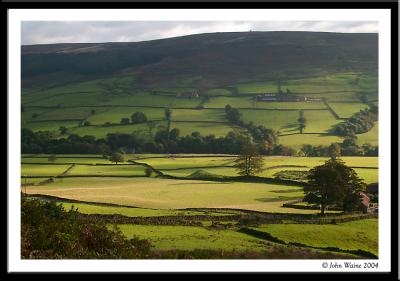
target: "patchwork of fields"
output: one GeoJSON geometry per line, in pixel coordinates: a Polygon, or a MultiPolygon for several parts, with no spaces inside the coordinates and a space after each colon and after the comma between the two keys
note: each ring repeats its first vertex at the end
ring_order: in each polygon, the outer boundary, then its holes
{"type": "MultiPolygon", "coordinates": [[[[22,192],[36,196],[51,196],[60,202],[66,210],[73,208],[82,214],[100,216],[107,220],[109,215],[118,216],[108,223],[110,227],[117,226],[127,238],[136,237],[149,239],[155,250],[189,250],[200,249],[234,251],[245,251],[250,249],[256,252],[274,251],[278,248],[294,242],[303,244],[297,248],[302,251],[310,251],[318,253],[328,253],[332,251],[324,248],[337,247],[338,251],[349,258],[359,258],[356,251],[360,250],[377,256],[377,218],[335,224],[298,224],[286,219],[284,224],[262,224],[256,227],[247,227],[239,217],[246,216],[256,210],[260,215],[269,213],[300,216],[315,215],[320,211],[282,207],[284,203],[303,198],[303,186],[256,182],[205,180],[196,179],[191,177],[200,171],[220,177],[236,177],[238,172],[233,167],[235,155],[202,155],[186,154],[169,156],[153,154],[134,154],[126,155],[125,163],[113,164],[99,155],[58,155],[53,162],[49,162],[48,155],[41,155],[22,155],[22,192]],[[146,177],[143,163],[162,173],[178,178],[146,177]],[[253,230],[266,236],[254,234],[253,230]],[[267,237],[273,237],[279,240],[272,240],[267,237]],[[45,181],[52,177],[52,181],[45,181]]],[[[265,167],[260,177],[273,178],[276,173],[282,171],[307,171],[312,167],[323,163],[327,158],[283,157],[265,157],[265,167]]],[[[378,182],[378,157],[343,157],[342,160],[348,165],[353,167],[366,182],[378,182]]],[[[328,214],[341,216],[338,212],[328,210],[328,214]]]]}
{"type": "MultiPolygon", "coordinates": [[[[279,251],[280,247],[325,253],[340,253],[350,258],[366,258],[361,254],[378,255],[378,221],[376,217],[344,222],[339,221],[346,216],[337,211],[328,210],[327,214],[338,219],[338,223],[317,222],[319,210],[284,207],[285,203],[301,200],[304,196],[302,180],[279,182],[276,177],[288,171],[305,172],[327,160],[323,157],[296,157],[266,156],[258,183],[238,179],[238,173],[234,166],[235,155],[195,155],[126,154],[124,162],[114,164],[99,155],[58,155],[50,162],[47,155],[23,155],[21,162],[21,190],[32,196],[59,201],[66,209],[75,208],[83,215],[100,216],[106,220],[110,227],[118,226],[127,238],[137,237],[149,239],[156,250],[183,250],[206,249],[230,251],[279,251]],[[261,221],[271,213],[276,216],[290,216],[284,219],[261,221]],[[297,223],[296,217],[307,218],[308,222],[297,223]],[[154,173],[146,175],[149,166],[154,173]]],[[[168,127],[164,108],[172,109],[170,129],[178,128],[182,137],[198,131],[203,135],[225,136],[231,131],[245,131],[246,127],[231,124],[226,117],[225,106],[229,104],[240,111],[242,120],[276,130],[279,135],[279,143],[299,150],[305,143],[316,146],[342,142],[343,138],[331,134],[331,128],[369,106],[362,102],[361,96],[377,103],[377,78],[374,74],[347,72],[313,77],[283,80],[279,81],[261,81],[224,85],[216,85],[203,91],[199,98],[178,98],[176,94],[195,89],[192,84],[197,78],[187,79],[172,87],[139,88],[134,75],[119,75],[114,77],[39,89],[23,89],[22,100],[21,126],[36,131],[50,130],[57,138],[65,138],[70,133],[104,138],[109,133],[136,133],[152,141],[158,130],[168,127]],[[276,93],[280,90],[319,99],[306,102],[257,102],[254,96],[267,92],[276,93]],[[140,124],[120,124],[122,118],[130,118],[134,112],[144,112],[148,121],[140,124]],[[304,132],[300,133],[298,121],[301,109],[307,122],[304,132]],[[60,126],[66,126],[68,134],[60,135],[60,126]]],[[[343,161],[355,170],[367,184],[378,182],[378,157],[341,157],[343,161]]],[[[378,121],[371,131],[357,136],[358,144],[378,144],[378,121]]]]}
{"type": "MultiPolygon", "coordinates": [[[[369,101],[377,101],[377,80],[375,74],[347,72],[303,79],[280,81],[281,90],[312,97],[328,99],[329,105],[341,119],[337,119],[322,101],[302,102],[256,102],[254,96],[259,93],[278,92],[277,81],[265,81],[244,83],[207,89],[204,97],[194,98],[177,98],[176,93],[193,90],[191,83],[197,79],[184,80],[180,87],[156,87],[152,90],[136,88],[135,76],[122,75],[109,78],[69,84],[41,89],[23,89],[22,101],[24,109],[21,118],[22,126],[36,131],[50,130],[60,137],[59,126],[66,126],[70,133],[81,135],[92,135],[98,138],[104,137],[109,133],[141,133],[151,139],[157,131],[166,126],[164,110],[167,106],[172,109],[172,128],[178,128],[181,135],[188,135],[195,131],[204,135],[213,134],[221,137],[232,131],[244,131],[244,128],[229,123],[223,108],[228,104],[240,110],[244,121],[274,129],[281,134],[280,143],[298,149],[304,144],[325,145],[334,142],[342,142],[341,138],[329,134],[332,127],[362,109],[367,108],[367,104],[361,102],[361,95],[367,96],[369,101]],[[148,123],[135,125],[120,125],[121,118],[130,118],[134,112],[142,112],[146,114],[148,123]],[[298,124],[299,110],[304,110],[307,122],[304,134],[300,134],[298,124]],[[83,121],[88,121],[90,125],[82,127],[83,121]],[[291,137],[286,134],[297,134],[291,137]]],[[[376,144],[378,140],[377,130],[373,129],[367,137],[361,136],[357,142],[361,145],[366,142],[376,144]]]]}

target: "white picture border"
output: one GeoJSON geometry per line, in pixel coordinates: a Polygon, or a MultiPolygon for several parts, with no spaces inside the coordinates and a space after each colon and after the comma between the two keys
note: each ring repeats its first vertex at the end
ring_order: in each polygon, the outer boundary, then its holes
{"type": "MultiPolygon", "coordinates": [[[[387,272],[391,270],[391,146],[391,68],[391,42],[390,9],[172,9],[168,11],[164,9],[89,9],[9,9],[8,14],[8,86],[8,107],[9,111],[8,126],[8,143],[9,147],[8,166],[8,272],[158,272],[224,272],[340,272],[387,272]],[[21,88],[20,67],[21,45],[21,21],[46,21],[52,21],[247,21],[378,21],[379,25],[379,177],[380,192],[379,199],[379,260],[368,260],[379,263],[379,268],[345,269],[323,269],[322,263],[329,260],[168,260],[20,260],[20,168],[21,88]]],[[[364,260],[348,260],[363,265],[364,260]]],[[[332,260],[343,265],[345,260],[332,260]]]]}

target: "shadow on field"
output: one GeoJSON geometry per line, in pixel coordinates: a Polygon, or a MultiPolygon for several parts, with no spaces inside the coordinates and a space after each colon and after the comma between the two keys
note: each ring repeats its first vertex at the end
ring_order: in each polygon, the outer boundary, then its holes
{"type": "Polygon", "coordinates": [[[224,184],[231,184],[234,182],[209,182],[203,181],[205,182],[201,182],[191,183],[193,182],[187,183],[188,182],[184,183],[178,183],[168,184],[171,185],[188,185],[188,184],[192,185],[199,184],[203,185],[208,184],[213,185],[222,184],[226,185],[224,184]]]}

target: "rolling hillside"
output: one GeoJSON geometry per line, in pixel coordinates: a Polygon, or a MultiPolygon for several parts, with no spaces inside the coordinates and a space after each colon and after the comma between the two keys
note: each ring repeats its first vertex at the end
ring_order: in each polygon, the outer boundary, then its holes
{"type": "MultiPolygon", "coordinates": [[[[245,129],[228,121],[223,108],[228,104],[240,110],[244,121],[272,128],[280,133],[280,143],[298,148],[304,144],[323,145],[341,141],[339,137],[330,134],[331,128],[361,110],[378,101],[377,52],[377,34],[322,33],[316,32],[247,32],[243,33],[222,33],[202,34],[134,43],[82,43],[22,46],[22,127],[34,130],[48,130],[58,134],[59,126],[65,126],[70,133],[103,137],[110,133],[124,133],[141,132],[150,137],[160,128],[166,127],[164,108],[172,108],[171,128],[178,128],[183,136],[197,131],[203,134],[225,135],[230,131],[241,131],[245,129]],[[258,102],[254,97],[258,94],[268,92],[276,93],[280,90],[311,97],[315,101],[299,102],[258,102]],[[133,113],[138,111],[146,114],[149,122],[140,124],[120,124],[121,118],[130,118],[133,113]],[[297,121],[300,109],[304,111],[307,122],[304,135],[299,133],[297,121]],[[183,93],[187,93],[198,89],[199,97],[177,97],[183,93]],[[81,126],[85,122],[89,122],[87,126],[81,126]]],[[[367,138],[370,143],[377,143],[377,129],[367,138]]]]}
{"type": "Polygon", "coordinates": [[[196,77],[192,82],[197,87],[213,87],[242,81],[301,77],[346,71],[373,71],[377,69],[378,34],[359,34],[304,32],[249,32],[241,33],[231,32],[193,35],[173,38],[133,43],[64,44],[22,46],[22,80],[26,83],[45,83],[54,82],[57,77],[70,80],[107,76],[125,71],[136,74],[137,82],[143,85],[153,85],[180,83],[185,79],[196,77]]]}

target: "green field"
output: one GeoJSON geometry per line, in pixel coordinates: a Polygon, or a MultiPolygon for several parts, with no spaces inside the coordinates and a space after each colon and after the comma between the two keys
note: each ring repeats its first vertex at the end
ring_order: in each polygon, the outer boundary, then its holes
{"type": "Polygon", "coordinates": [[[353,115],[361,110],[368,108],[368,105],[361,103],[341,103],[329,102],[329,104],[332,108],[340,117],[341,118],[349,118],[353,115]]]}
{"type": "Polygon", "coordinates": [[[58,135],[59,133],[59,129],[62,125],[63,126],[70,129],[73,128],[77,128],[78,124],[79,126],[79,121],[45,121],[41,122],[25,122],[22,124],[22,128],[28,128],[34,131],[51,131],[58,135]]]}
{"type": "Polygon", "coordinates": [[[78,176],[143,176],[145,175],[144,171],[144,167],[139,165],[107,165],[103,166],[83,165],[76,165],[69,173],[69,175],[78,176]]]}
{"type": "Polygon", "coordinates": [[[243,120],[246,122],[252,122],[256,125],[262,125],[268,128],[271,128],[282,133],[287,133],[298,132],[298,127],[297,120],[299,116],[299,111],[285,111],[263,110],[241,110],[243,120]]]}
{"type": "MultiPolygon", "coordinates": [[[[64,157],[57,155],[56,154],[56,158],[54,162],[49,161],[48,157],[23,157],[21,158],[21,162],[26,163],[46,163],[50,164],[55,163],[68,163],[74,164],[72,163],[79,164],[77,163],[84,164],[113,164],[107,159],[90,157],[86,158],[80,158],[82,157],[76,158],[64,157]]],[[[128,162],[121,162],[117,164],[128,164],[128,162]]]]}
{"type": "Polygon", "coordinates": [[[179,216],[183,215],[187,216],[204,215],[204,214],[211,215],[224,215],[224,213],[216,213],[200,211],[171,210],[155,209],[136,208],[113,206],[108,206],[92,204],[82,203],[60,202],[66,210],[72,209],[70,208],[78,209],[78,212],[85,214],[117,214],[130,217],[147,217],[170,216],[179,216]]]}
{"type": "Polygon", "coordinates": [[[313,210],[295,210],[281,207],[282,203],[303,197],[302,187],[298,187],[256,183],[224,182],[203,181],[195,180],[181,180],[150,178],[105,178],[86,177],[84,178],[64,178],[44,186],[27,186],[27,193],[48,195],[71,199],[93,202],[111,203],[145,208],[166,209],[201,208],[220,208],[243,209],[273,212],[290,212],[313,213],[313,210]],[[292,191],[282,195],[273,191],[288,189],[292,191]]]}
{"type": "Polygon", "coordinates": [[[341,120],[337,120],[331,113],[330,111],[326,110],[324,111],[306,111],[304,112],[304,116],[306,120],[306,126],[304,130],[302,130],[306,133],[327,133],[337,124],[341,122],[341,120]]]}
{"type": "MultiPolygon", "coordinates": [[[[227,122],[226,117],[224,110],[218,109],[213,110],[211,109],[196,110],[184,109],[174,109],[172,113],[172,121],[212,121],[227,122]]],[[[194,123],[193,127],[197,126],[194,123]]]]}
{"type": "Polygon", "coordinates": [[[378,145],[379,135],[379,128],[378,121],[377,123],[376,121],[374,126],[369,132],[357,135],[357,141],[359,145],[361,145],[365,143],[368,143],[372,145],[378,145]]]}
{"type": "Polygon", "coordinates": [[[143,112],[147,117],[147,119],[151,121],[156,120],[164,120],[164,109],[151,108],[129,107],[118,107],[116,108],[111,108],[100,110],[96,108],[96,113],[88,118],[87,119],[91,124],[96,125],[101,125],[107,122],[114,124],[119,124],[122,118],[127,118],[131,119],[132,114],[136,112],[143,112]]]}
{"type": "Polygon", "coordinates": [[[198,132],[202,135],[208,135],[213,134],[218,137],[221,136],[226,136],[229,132],[234,131],[240,131],[244,130],[240,127],[235,126],[228,123],[224,123],[202,122],[171,122],[171,129],[176,128],[180,130],[180,136],[184,136],[189,135],[193,132],[198,132]]]}
{"type": "Polygon", "coordinates": [[[296,149],[300,149],[303,145],[309,144],[314,146],[318,146],[320,145],[324,146],[333,143],[340,143],[343,141],[340,137],[332,135],[316,134],[291,134],[293,135],[288,135],[280,136],[279,139],[279,144],[283,144],[283,145],[292,147],[296,149]]]}
{"type": "Polygon", "coordinates": [[[301,109],[326,109],[325,103],[317,101],[309,102],[270,102],[258,101],[254,103],[254,108],[276,109],[292,109],[296,110],[301,109]]]}
{"type": "MultiPolygon", "coordinates": [[[[150,135],[150,129],[148,123],[144,123],[140,124],[133,125],[99,126],[93,126],[79,127],[71,129],[72,133],[84,136],[85,135],[95,136],[97,138],[104,138],[109,133],[122,133],[131,134],[135,132],[145,135],[150,135]]],[[[155,129],[163,125],[163,122],[155,122],[155,129]]]]}
{"type": "MultiPolygon", "coordinates": [[[[377,80],[375,76],[361,73],[349,72],[347,73],[332,74],[330,75],[303,79],[281,80],[281,89],[285,92],[288,88],[291,92],[303,94],[332,92],[334,96],[339,96],[342,92],[361,91],[377,91],[377,80]],[[357,78],[359,78],[359,83],[354,83],[357,78]]],[[[242,84],[238,84],[237,87],[238,91],[243,94],[248,93],[278,92],[278,85],[277,81],[265,81],[263,82],[259,82],[242,84]]]]}
{"type": "Polygon", "coordinates": [[[378,219],[367,219],[364,220],[342,223],[335,225],[294,224],[272,224],[254,228],[255,229],[269,234],[286,242],[286,243],[293,242],[301,243],[308,246],[319,247],[337,247],[344,250],[363,250],[378,255],[378,219]]]}
{"type": "Polygon", "coordinates": [[[157,169],[170,169],[198,167],[221,166],[232,166],[235,159],[234,157],[197,157],[171,157],[157,158],[153,158],[138,160],[138,162],[148,164],[157,169]]]}
{"type": "Polygon", "coordinates": [[[21,178],[21,184],[31,184],[33,185],[38,184],[48,179],[47,177],[42,177],[44,178],[21,178]]]}
{"type": "Polygon", "coordinates": [[[171,249],[183,250],[204,249],[242,250],[264,251],[268,249],[267,245],[264,241],[233,230],[224,230],[222,231],[210,230],[200,227],[176,226],[148,226],[123,224],[125,225],[118,225],[124,235],[130,238],[137,236],[141,238],[145,238],[150,240],[156,249],[160,249],[164,250],[171,249]]]}
{"type": "Polygon", "coordinates": [[[24,176],[48,177],[55,176],[56,176],[64,172],[70,165],[44,165],[26,164],[22,164],[21,167],[21,175],[24,176]]]}
{"type": "MultiPolygon", "coordinates": [[[[245,131],[245,129],[228,123],[223,109],[227,104],[240,109],[243,121],[248,122],[274,129],[285,135],[280,137],[279,143],[298,149],[304,144],[323,145],[343,141],[337,136],[323,135],[342,120],[336,120],[330,113],[322,101],[306,102],[256,102],[252,93],[277,92],[277,80],[242,83],[223,87],[207,88],[203,91],[209,98],[191,98],[176,98],[176,93],[193,90],[192,82],[201,80],[202,76],[182,79],[181,84],[176,83],[172,86],[156,86],[152,89],[142,89],[136,85],[135,76],[122,74],[103,79],[93,80],[40,89],[23,89],[22,102],[26,107],[21,117],[22,127],[29,128],[35,131],[44,130],[53,131],[57,137],[61,137],[58,130],[61,125],[69,128],[69,132],[80,135],[92,135],[98,138],[104,137],[109,133],[139,133],[149,138],[158,130],[166,127],[164,112],[165,107],[172,107],[172,119],[171,128],[178,128],[182,137],[196,131],[204,135],[224,136],[232,130],[245,131]],[[122,118],[129,118],[136,111],[144,112],[152,124],[118,125],[122,118]],[[299,109],[305,109],[306,126],[304,133],[313,133],[313,135],[302,134],[290,135],[285,134],[299,133],[297,118],[299,109]],[[95,126],[82,127],[78,125],[85,119],[95,126]],[[204,110],[194,108],[203,104],[204,110]],[[44,106],[53,108],[43,108],[30,106],[44,106]],[[37,118],[32,118],[33,113],[37,114],[37,118]],[[108,122],[114,125],[103,126],[108,122]]],[[[333,110],[342,118],[347,118],[360,110],[369,107],[360,101],[361,94],[366,95],[370,101],[377,101],[377,78],[375,74],[351,72],[340,73],[295,79],[280,79],[281,87],[284,93],[288,88],[291,92],[313,97],[326,97],[333,110]]],[[[377,146],[377,127],[369,132],[359,135],[359,144],[367,142],[377,146]]]]}

